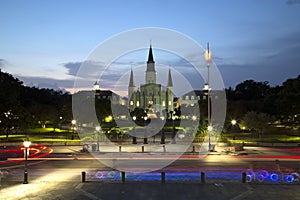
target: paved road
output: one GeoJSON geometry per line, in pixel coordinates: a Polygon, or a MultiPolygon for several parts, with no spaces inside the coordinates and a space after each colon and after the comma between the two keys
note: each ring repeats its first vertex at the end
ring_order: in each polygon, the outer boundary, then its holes
{"type": "MultiPolygon", "coordinates": [[[[258,183],[243,184],[239,181],[224,181],[217,179],[203,184],[199,181],[183,181],[167,182],[163,184],[158,181],[145,181],[120,183],[120,181],[114,182],[91,182],[81,183],[81,171],[88,171],[103,170],[110,169],[87,154],[78,153],[76,149],[68,148],[67,152],[62,148],[48,160],[29,160],[29,185],[22,184],[23,174],[23,164],[15,166],[1,167],[2,171],[8,171],[9,174],[2,178],[0,190],[0,199],[104,199],[189,199],[230,199],[234,200],[243,199],[298,199],[299,185],[293,185],[285,183],[273,184],[256,184],[258,183]]],[[[202,159],[195,157],[192,154],[175,161],[165,168],[166,171],[237,171],[241,172],[250,169],[255,171],[263,169],[268,170],[272,170],[291,171],[299,169],[300,163],[298,159],[282,159],[278,161],[273,158],[244,158],[227,155],[209,155],[202,159]]],[[[274,155],[275,150],[271,149],[248,149],[249,155],[274,155]]],[[[140,155],[139,159],[130,159],[137,165],[149,159],[146,153],[140,155]]],[[[155,163],[167,159],[159,155],[155,155],[151,161],[155,163]]],[[[106,159],[116,159],[116,154],[105,153],[106,159]]],[[[290,152],[278,150],[278,154],[283,155],[291,155],[290,152]]],[[[123,158],[115,162],[121,164],[127,160],[123,158]]]]}

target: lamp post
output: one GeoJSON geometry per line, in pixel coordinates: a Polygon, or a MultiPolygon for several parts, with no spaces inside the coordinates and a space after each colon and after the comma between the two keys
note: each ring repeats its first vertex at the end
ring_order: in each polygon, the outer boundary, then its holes
{"type": "Polygon", "coordinates": [[[175,135],[175,122],[174,124],[175,119],[175,115],[172,115],[172,136],[173,140],[172,143],[175,144],[176,144],[175,135]]]}
{"type": "Polygon", "coordinates": [[[25,148],[24,153],[25,158],[24,169],[24,179],[23,184],[28,184],[28,168],[27,164],[28,154],[28,148],[30,147],[31,143],[30,141],[24,141],[23,144],[25,148]]]}
{"type": "Polygon", "coordinates": [[[101,127],[100,126],[96,126],[95,129],[97,133],[97,150],[99,153],[100,148],[99,150],[99,145],[100,141],[99,140],[101,127]]]}
{"type": "MultiPolygon", "coordinates": [[[[164,127],[164,123],[161,130],[161,144],[165,144],[165,140],[164,127]]],[[[165,117],[163,116],[161,117],[162,123],[164,121],[165,117]]]]}
{"type": "Polygon", "coordinates": [[[76,120],[74,119],[71,121],[73,130],[72,133],[72,141],[74,139],[74,135],[75,131],[76,120]]]}
{"type": "Polygon", "coordinates": [[[235,140],[235,131],[234,133],[235,126],[237,123],[238,122],[234,119],[232,119],[231,122],[232,128],[233,140],[235,140]]]}
{"type": "Polygon", "coordinates": [[[209,49],[209,43],[207,43],[207,48],[204,55],[206,63],[207,63],[208,75],[207,79],[207,83],[206,83],[204,88],[207,89],[207,93],[208,111],[208,129],[207,127],[208,133],[208,137],[209,141],[208,148],[209,151],[212,151],[211,146],[210,135],[212,130],[211,119],[211,113],[210,96],[210,67],[211,57],[211,53],[209,49]]]}
{"type": "Polygon", "coordinates": [[[133,125],[134,123],[134,129],[133,127],[134,134],[132,142],[132,144],[137,144],[137,139],[135,135],[136,133],[136,126],[135,119],[136,121],[136,116],[133,116],[132,118],[134,122],[133,125]]]}
{"type": "Polygon", "coordinates": [[[147,131],[146,126],[146,122],[148,118],[146,115],[144,118],[144,125],[145,131],[144,144],[148,144],[147,131]]]}

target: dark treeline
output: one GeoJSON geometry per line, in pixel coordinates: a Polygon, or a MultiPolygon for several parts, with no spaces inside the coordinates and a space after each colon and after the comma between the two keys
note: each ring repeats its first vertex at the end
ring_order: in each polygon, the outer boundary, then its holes
{"type": "MultiPolygon", "coordinates": [[[[45,127],[48,123],[53,127],[57,127],[63,123],[69,123],[72,119],[72,95],[59,91],[55,91],[51,89],[41,89],[34,87],[27,87],[19,80],[11,75],[0,70],[0,131],[8,134],[17,131],[37,127],[45,127]]],[[[227,101],[227,117],[225,127],[234,119],[241,121],[247,118],[246,114],[250,113],[248,118],[253,118],[253,114],[264,114],[259,117],[268,116],[268,121],[272,121],[287,126],[294,126],[299,127],[300,103],[300,75],[296,78],[287,80],[280,86],[271,87],[267,82],[258,82],[251,80],[247,80],[239,84],[235,88],[231,88],[226,89],[227,101]]],[[[108,104],[98,103],[95,107],[101,107],[100,111],[106,115],[98,117],[103,119],[111,114],[111,110],[108,104]],[[102,105],[106,105],[104,109],[102,105]]],[[[200,102],[201,108],[205,110],[205,102],[200,102]]]]}
{"type": "Polygon", "coordinates": [[[254,116],[254,114],[263,114],[269,118],[269,123],[271,122],[280,125],[292,127],[299,127],[300,101],[300,75],[296,78],[287,80],[280,86],[271,87],[267,82],[258,82],[251,80],[247,80],[237,85],[234,89],[230,88],[226,89],[227,101],[227,122],[233,119],[237,119],[241,121],[247,117],[247,113],[250,115],[254,116]]]}
{"type": "Polygon", "coordinates": [[[21,131],[29,128],[33,128],[38,126],[45,127],[47,123],[55,127],[62,123],[70,121],[72,116],[71,105],[71,95],[60,91],[55,91],[51,89],[41,89],[34,87],[25,87],[22,82],[8,73],[4,73],[0,69],[0,130],[7,134],[17,131],[21,131]]]}

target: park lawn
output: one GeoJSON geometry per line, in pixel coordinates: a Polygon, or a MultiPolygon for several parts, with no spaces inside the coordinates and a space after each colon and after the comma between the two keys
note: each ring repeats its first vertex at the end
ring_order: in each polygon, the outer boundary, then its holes
{"type": "Polygon", "coordinates": [[[44,133],[55,132],[53,131],[60,133],[70,132],[70,130],[67,130],[56,128],[55,129],[51,127],[49,128],[39,128],[29,129],[27,130],[33,133],[44,133]]]}
{"type": "Polygon", "coordinates": [[[298,136],[286,136],[272,135],[274,136],[270,136],[261,138],[248,138],[246,137],[242,139],[238,139],[232,140],[234,139],[228,139],[228,142],[234,143],[251,142],[259,142],[276,143],[299,143],[300,141],[300,137],[298,136]]]}

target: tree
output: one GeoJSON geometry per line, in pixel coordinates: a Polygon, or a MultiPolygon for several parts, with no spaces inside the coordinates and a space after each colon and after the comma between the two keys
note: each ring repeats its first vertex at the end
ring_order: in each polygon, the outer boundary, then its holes
{"type": "Polygon", "coordinates": [[[297,78],[293,79],[289,79],[283,83],[281,89],[278,93],[276,100],[275,98],[276,106],[276,111],[280,117],[282,119],[280,119],[283,124],[288,126],[299,127],[299,123],[300,105],[299,101],[300,99],[300,74],[297,78]]]}
{"type": "Polygon", "coordinates": [[[249,111],[251,112],[246,113],[243,119],[244,124],[245,124],[248,129],[256,131],[258,134],[259,138],[261,138],[265,130],[268,126],[271,120],[270,116],[268,114],[264,113],[258,113],[253,111],[249,111]]]}

